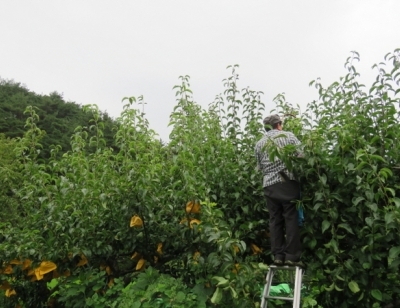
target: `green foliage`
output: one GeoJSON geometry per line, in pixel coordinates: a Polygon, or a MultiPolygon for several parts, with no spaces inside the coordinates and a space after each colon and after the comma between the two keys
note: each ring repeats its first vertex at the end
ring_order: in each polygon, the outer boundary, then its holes
{"type": "Polygon", "coordinates": [[[17,158],[15,153],[17,146],[17,141],[13,139],[7,138],[2,134],[0,134],[0,203],[3,209],[0,214],[0,221],[8,221],[15,224],[15,220],[18,215],[19,201],[15,194],[21,179],[19,171],[21,167],[21,165],[17,158]]]}
{"type": "MultiPolygon", "coordinates": [[[[22,137],[25,131],[25,118],[24,111],[29,106],[36,106],[36,112],[39,117],[36,125],[47,133],[43,135],[39,157],[46,159],[50,157],[53,146],[59,145],[63,153],[70,150],[70,138],[77,126],[87,127],[90,136],[89,122],[93,115],[84,111],[82,107],[72,102],[65,102],[61,94],[54,92],[47,95],[39,95],[32,92],[22,85],[14,82],[0,79],[0,132],[11,138],[22,137]]],[[[112,130],[115,125],[115,121],[109,117],[107,113],[102,112],[97,114],[102,120],[104,138],[108,146],[115,147],[113,139],[113,134],[112,130]]]]}
{"type": "Polygon", "coordinates": [[[161,274],[156,270],[150,267],[144,272],[139,274],[137,278],[125,287],[119,299],[117,307],[124,307],[129,308],[133,307],[138,308],[145,308],[160,307],[167,308],[171,307],[178,308],[205,308],[209,292],[199,285],[190,290],[185,283],[183,283],[181,279],[177,279],[165,274],[161,274]]]}
{"type": "MultiPolygon", "coordinates": [[[[305,256],[315,282],[319,284],[321,292],[316,300],[325,307],[379,307],[384,303],[395,302],[400,291],[400,282],[397,276],[400,263],[398,253],[400,212],[399,177],[399,133],[398,126],[400,50],[396,50],[393,54],[388,54],[385,58],[387,62],[374,66],[378,71],[377,77],[369,91],[357,81],[358,75],[353,63],[358,60],[358,54],[354,52],[345,64],[348,74],[325,89],[319,81],[313,82],[319,93],[319,100],[310,103],[306,112],[296,119],[288,119],[286,124],[300,137],[304,145],[304,161],[295,166],[296,172],[301,176],[303,185],[303,198],[301,205],[305,207],[307,215],[307,222],[304,233],[305,256]]],[[[292,107],[282,101],[279,106],[284,112],[292,107]]]]}
{"type": "Polygon", "coordinates": [[[123,289],[123,285],[121,281],[117,279],[111,281],[104,271],[100,272],[94,269],[87,269],[83,271],[80,271],[77,275],[65,278],[61,277],[53,280],[47,284],[52,293],[50,303],[53,299],[57,304],[67,308],[72,307],[76,308],[81,307],[105,308],[114,307],[118,300],[123,289]],[[112,288],[107,287],[109,283],[113,284],[112,288]]]}
{"type": "MultiPolygon", "coordinates": [[[[255,169],[254,146],[263,133],[262,120],[264,109],[259,92],[248,89],[238,90],[237,65],[229,67],[231,74],[224,82],[224,92],[205,110],[193,101],[188,76],[180,76],[180,85],[175,86],[177,103],[170,117],[171,132],[169,144],[160,143],[138,106],[143,103],[143,97],[127,97],[121,116],[117,119],[113,149],[106,140],[105,124],[102,114],[95,105],[84,106],[81,110],[91,117],[86,123],[75,127],[70,139],[70,149],[59,156],[60,146],[53,147],[48,161],[40,160],[46,134],[40,124],[39,108],[26,108],[25,133],[20,139],[0,139],[1,168],[9,168],[0,177],[7,184],[0,188],[6,205],[14,212],[9,218],[4,212],[0,225],[0,259],[3,265],[0,277],[5,289],[15,289],[17,294],[3,300],[29,306],[33,299],[43,305],[50,300],[64,307],[113,307],[135,303],[139,307],[258,307],[267,264],[270,260],[268,223],[261,178],[255,169]],[[57,264],[57,270],[40,277],[34,273],[43,260],[57,264]],[[26,268],[21,263],[27,259],[34,262],[26,268]],[[61,276],[48,285],[42,281],[50,281],[54,277],[61,276]]],[[[347,75],[325,89],[319,81],[313,82],[321,98],[309,104],[305,113],[286,102],[282,93],[275,98],[277,110],[285,118],[284,127],[297,135],[302,142],[303,158],[293,158],[294,147],[268,149],[272,155],[285,161],[301,180],[303,198],[299,203],[306,211],[306,223],[303,229],[304,259],[308,264],[306,288],[303,303],[305,307],[380,307],[397,301],[400,288],[398,276],[400,248],[399,143],[399,50],[386,56],[386,64],[380,64],[376,81],[369,90],[357,82],[358,75],[353,64],[359,58],[355,52],[346,63],[347,75]]]]}

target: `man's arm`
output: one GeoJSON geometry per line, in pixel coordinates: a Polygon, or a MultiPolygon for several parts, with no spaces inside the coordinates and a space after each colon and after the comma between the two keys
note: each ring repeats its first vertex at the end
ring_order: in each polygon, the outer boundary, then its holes
{"type": "Polygon", "coordinates": [[[301,145],[301,143],[293,133],[289,132],[289,143],[295,145],[301,145]]]}

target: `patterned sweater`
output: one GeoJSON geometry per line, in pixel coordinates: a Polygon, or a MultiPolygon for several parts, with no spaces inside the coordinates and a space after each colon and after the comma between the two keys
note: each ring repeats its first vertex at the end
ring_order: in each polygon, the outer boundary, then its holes
{"type": "Polygon", "coordinates": [[[282,177],[279,173],[283,171],[291,180],[295,179],[292,173],[288,171],[285,165],[281,160],[276,157],[274,161],[270,161],[267,149],[265,148],[268,146],[268,142],[273,142],[279,147],[283,147],[290,144],[295,145],[300,145],[300,141],[295,137],[293,133],[281,130],[274,129],[267,132],[257,143],[255,147],[255,155],[258,169],[262,172],[263,176],[263,187],[271,186],[272,185],[283,181],[282,177]]]}

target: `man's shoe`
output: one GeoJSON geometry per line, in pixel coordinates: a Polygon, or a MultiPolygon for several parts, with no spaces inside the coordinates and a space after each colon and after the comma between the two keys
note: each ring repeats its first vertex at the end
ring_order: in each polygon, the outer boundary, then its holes
{"type": "Polygon", "coordinates": [[[285,263],[285,265],[290,266],[298,266],[304,268],[305,266],[305,265],[302,261],[298,260],[300,261],[296,261],[286,260],[285,263]]]}
{"type": "Polygon", "coordinates": [[[273,263],[275,264],[273,265],[279,266],[283,266],[284,265],[284,261],[280,259],[275,259],[273,263]]]}

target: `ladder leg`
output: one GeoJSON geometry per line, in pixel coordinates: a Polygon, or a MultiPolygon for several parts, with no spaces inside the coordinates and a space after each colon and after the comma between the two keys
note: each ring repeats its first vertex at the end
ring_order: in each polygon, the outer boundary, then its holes
{"type": "Polygon", "coordinates": [[[298,302],[297,300],[298,280],[298,267],[296,267],[295,274],[294,293],[293,291],[293,308],[299,308],[298,302]]]}
{"type": "Polygon", "coordinates": [[[299,306],[300,308],[301,298],[301,292],[303,287],[303,283],[302,281],[304,274],[305,269],[300,267],[299,268],[299,273],[298,284],[299,288],[298,289],[298,298],[299,306]]]}
{"type": "Polygon", "coordinates": [[[289,280],[292,285],[294,285],[295,281],[295,273],[293,271],[289,271],[289,280]]]}
{"type": "Polygon", "coordinates": [[[267,308],[267,298],[269,295],[273,277],[274,275],[274,270],[273,268],[269,268],[268,271],[266,278],[266,282],[263,293],[262,297],[261,306],[259,307],[263,308],[267,308]]]}
{"type": "Polygon", "coordinates": [[[303,269],[300,267],[296,266],[295,281],[294,289],[293,302],[293,308],[300,308],[300,298],[302,283],[303,269]]]}

